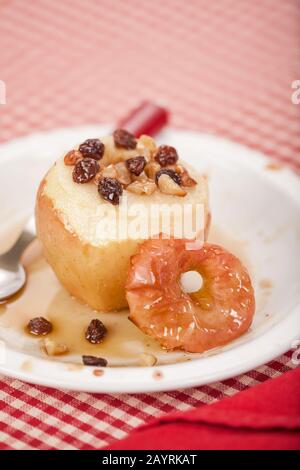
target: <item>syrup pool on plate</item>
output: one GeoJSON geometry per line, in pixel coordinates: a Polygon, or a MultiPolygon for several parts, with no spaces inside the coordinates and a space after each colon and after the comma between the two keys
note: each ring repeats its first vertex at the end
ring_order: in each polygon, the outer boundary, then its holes
{"type": "Polygon", "coordinates": [[[64,289],[43,257],[40,244],[37,239],[28,246],[23,255],[22,261],[27,272],[27,282],[22,291],[8,301],[0,304],[0,337],[8,342],[11,346],[32,354],[47,357],[43,347],[43,338],[30,335],[26,327],[30,319],[40,316],[47,318],[53,324],[53,331],[46,336],[56,342],[66,344],[69,350],[68,354],[60,356],[53,356],[52,359],[59,360],[81,362],[81,355],[90,355],[107,358],[109,365],[143,365],[142,356],[146,354],[154,355],[160,363],[172,362],[188,358],[187,354],[181,352],[171,353],[162,350],[156,341],[143,334],[128,318],[128,310],[112,313],[104,313],[98,312],[85,305],[81,304],[64,289]],[[93,318],[99,318],[109,331],[101,344],[91,344],[85,338],[85,331],[93,318]]]}
{"type": "MultiPolygon", "coordinates": [[[[86,305],[81,304],[62,287],[52,270],[43,257],[40,243],[36,240],[28,246],[23,255],[22,261],[27,272],[27,282],[25,287],[15,296],[0,305],[0,338],[5,340],[10,346],[36,356],[48,357],[43,347],[43,338],[30,335],[26,327],[30,319],[41,316],[46,318],[53,324],[53,330],[47,337],[58,343],[63,343],[67,345],[69,353],[59,356],[52,356],[51,359],[56,360],[81,363],[81,355],[91,355],[106,358],[110,366],[144,365],[142,359],[144,354],[154,355],[159,364],[177,362],[199,357],[199,354],[189,354],[181,351],[173,352],[165,352],[155,340],[142,333],[128,318],[128,310],[112,313],[97,312],[86,305]],[[85,338],[85,331],[90,322],[94,317],[100,319],[106,327],[108,332],[102,343],[97,345],[89,343],[85,338]]],[[[220,230],[212,227],[209,241],[216,243],[223,244],[236,254],[248,265],[245,254],[245,243],[231,239],[220,230]]]]}

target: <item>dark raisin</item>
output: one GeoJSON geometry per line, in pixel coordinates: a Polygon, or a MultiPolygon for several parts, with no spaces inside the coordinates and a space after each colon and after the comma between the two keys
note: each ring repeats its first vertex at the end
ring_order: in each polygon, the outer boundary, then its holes
{"type": "Polygon", "coordinates": [[[107,332],[107,330],[103,323],[98,319],[92,319],[87,329],[85,334],[85,338],[91,343],[94,344],[98,344],[102,342],[107,332]]]}
{"type": "Polygon", "coordinates": [[[89,366],[93,366],[106,367],[108,363],[109,362],[105,359],[100,357],[91,356],[87,355],[83,355],[82,358],[83,364],[89,366]]]}
{"type": "Polygon", "coordinates": [[[173,179],[173,181],[179,185],[181,185],[181,178],[180,174],[175,171],[171,169],[162,169],[157,172],[156,171],[155,180],[157,185],[159,177],[163,174],[165,174],[169,176],[173,179]]]}
{"type": "Polygon", "coordinates": [[[137,176],[141,174],[144,169],[146,164],[146,160],[145,157],[141,156],[136,156],[138,157],[129,158],[131,159],[126,160],[126,165],[129,171],[133,174],[137,176]]]}
{"type": "Polygon", "coordinates": [[[178,159],[178,155],[176,149],[171,146],[163,145],[158,148],[158,149],[155,155],[155,159],[162,167],[166,167],[166,166],[175,164],[176,163],[178,159]]]}
{"type": "Polygon", "coordinates": [[[99,160],[103,157],[105,148],[104,144],[98,139],[87,139],[79,146],[79,150],[83,155],[85,158],[87,157],[99,160]]]}
{"type": "Polygon", "coordinates": [[[121,184],[117,179],[113,178],[104,177],[99,181],[98,190],[99,194],[106,200],[113,204],[114,205],[118,205],[120,196],[122,195],[123,189],[121,184]]]}
{"type": "Polygon", "coordinates": [[[95,159],[91,158],[85,158],[76,163],[74,167],[73,172],[73,178],[74,182],[82,184],[82,183],[86,183],[92,180],[93,178],[99,170],[99,165],[95,159]]]}
{"type": "Polygon", "coordinates": [[[123,129],[116,129],[113,134],[114,142],[117,147],[121,147],[127,149],[135,149],[137,145],[137,141],[134,135],[123,129]]]}
{"type": "Polygon", "coordinates": [[[34,335],[45,335],[49,334],[52,330],[52,324],[46,319],[42,317],[38,317],[31,319],[28,324],[27,327],[30,333],[34,335]]]}

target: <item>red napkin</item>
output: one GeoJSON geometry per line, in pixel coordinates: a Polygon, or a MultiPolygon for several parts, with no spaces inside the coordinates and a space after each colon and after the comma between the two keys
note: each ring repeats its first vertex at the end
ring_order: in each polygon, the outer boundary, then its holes
{"type": "Polygon", "coordinates": [[[141,427],[124,440],[115,443],[109,448],[114,450],[137,449],[149,450],[176,449],[194,450],[241,449],[263,449],[267,450],[286,449],[300,449],[300,367],[275,379],[269,380],[261,384],[211,405],[205,405],[184,413],[173,413],[154,420],[148,424],[141,427]]]}

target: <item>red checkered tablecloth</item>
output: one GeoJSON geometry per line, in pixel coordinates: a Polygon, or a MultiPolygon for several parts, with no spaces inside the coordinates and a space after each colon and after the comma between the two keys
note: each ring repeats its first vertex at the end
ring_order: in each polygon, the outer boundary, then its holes
{"type": "MultiPolygon", "coordinates": [[[[0,105],[0,142],[34,131],[86,123],[112,122],[142,99],[151,99],[166,104],[172,114],[172,125],[222,135],[285,161],[300,165],[300,106],[292,103],[292,82],[300,77],[300,0],[214,0],[125,0],[0,0],[0,80],[6,83],[6,105],[0,105]]],[[[31,385],[3,377],[0,381],[0,449],[95,449],[126,436],[131,430],[160,413],[186,409],[214,401],[278,375],[294,367],[290,352],[264,366],[241,376],[207,386],[174,392],[137,395],[108,395],[69,392],[31,385]]]]}

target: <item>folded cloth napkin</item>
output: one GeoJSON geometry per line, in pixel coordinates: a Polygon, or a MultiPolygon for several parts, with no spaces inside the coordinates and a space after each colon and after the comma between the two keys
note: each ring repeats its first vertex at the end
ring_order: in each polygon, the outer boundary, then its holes
{"type": "Polygon", "coordinates": [[[109,448],[114,450],[137,449],[157,450],[168,449],[212,450],[221,449],[283,449],[300,449],[300,367],[275,379],[271,379],[257,386],[210,405],[204,405],[183,413],[174,413],[162,416],[139,428],[128,437],[121,441],[116,442],[109,448]]]}

